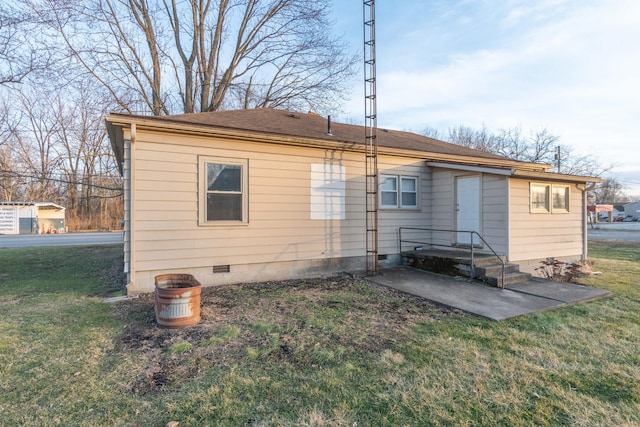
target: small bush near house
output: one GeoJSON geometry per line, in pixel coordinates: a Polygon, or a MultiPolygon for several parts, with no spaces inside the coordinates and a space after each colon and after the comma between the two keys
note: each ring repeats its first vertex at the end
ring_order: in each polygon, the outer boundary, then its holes
{"type": "Polygon", "coordinates": [[[573,263],[569,263],[552,258],[548,258],[545,260],[540,262],[541,266],[535,269],[541,277],[552,280],[562,282],[571,282],[576,283],[578,279],[590,274],[594,264],[593,260],[583,260],[573,263]]]}

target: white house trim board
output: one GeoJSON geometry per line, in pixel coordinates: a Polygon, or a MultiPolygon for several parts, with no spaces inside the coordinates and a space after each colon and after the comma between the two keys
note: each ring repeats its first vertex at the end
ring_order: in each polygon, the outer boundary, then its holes
{"type": "Polygon", "coordinates": [[[476,166],[460,164],[451,163],[435,162],[431,162],[426,162],[427,166],[432,167],[444,168],[456,170],[472,172],[479,173],[488,173],[492,174],[499,175],[511,176],[513,173],[512,169],[496,168],[476,166]]]}
{"type": "Polygon", "coordinates": [[[125,148],[125,155],[123,163],[123,169],[125,180],[124,184],[126,193],[128,193],[128,200],[125,193],[125,235],[127,235],[124,255],[125,271],[128,275],[127,290],[135,288],[136,270],[136,205],[135,201],[136,195],[136,175],[135,171],[136,167],[136,157],[135,153],[136,147],[135,143],[136,129],[135,125],[132,125],[131,133],[129,139],[124,140],[125,148]]]}

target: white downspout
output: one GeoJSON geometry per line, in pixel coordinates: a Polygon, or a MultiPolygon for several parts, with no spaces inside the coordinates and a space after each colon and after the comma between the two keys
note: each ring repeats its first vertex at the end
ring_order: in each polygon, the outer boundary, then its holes
{"type": "Polygon", "coordinates": [[[583,261],[588,259],[588,213],[587,209],[588,205],[588,191],[592,190],[595,187],[596,183],[591,183],[583,188],[581,188],[576,184],[577,189],[581,190],[583,195],[582,199],[583,201],[582,205],[582,209],[583,215],[582,214],[583,225],[582,229],[583,233],[582,256],[583,261]]]}
{"type": "Polygon", "coordinates": [[[511,177],[507,176],[506,179],[506,201],[507,199],[506,208],[506,221],[507,225],[506,230],[506,241],[505,262],[509,262],[511,251],[511,230],[512,226],[511,219],[511,177]]]}

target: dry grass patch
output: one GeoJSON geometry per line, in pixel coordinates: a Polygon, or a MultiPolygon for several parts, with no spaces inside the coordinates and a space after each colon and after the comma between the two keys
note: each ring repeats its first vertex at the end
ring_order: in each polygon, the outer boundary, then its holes
{"type": "Polygon", "coordinates": [[[462,313],[437,306],[422,299],[370,284],[361,278],[345,276],[331,279],[299,280],[203,288],[201,296],[201,322],[191,327],[173,330],[158,328],[155,323],[153,295],[144,295],[139,298],[116,306],[119,316],[129,322],[124,331],[116,340],[117,351],[129,353],[130,358],[142,361],[139,369],[129,368],[132,375],[131,392],[143,394],[166,390],[175,383],[182,384],[185,379],[199,377],[208,367],[259,362],[275,363],[297,369],[308,369],[339,364],[353,356],[375,358],[407,336],[418,323],[431,323],[453,316],[460,317],[462,313]]]}
{"type": "Polygon", "coordinates": [[[590,254],[603,274],[583,280],[612,291],[612,298],[501,322],[493,322],[436,306],[430,302],[375,286],[358,277],[246,284],[202,289],[202,323],[185,329],[171,330],[156,327],[152,295],[108,306],[98,297],[118,291],[116,271],[122,267],[122,246],[0,251],[0,313],[0,424],[12,425],[148,426],[177,421],[183,426],[516,425],[640,425],[640,300],[638,248],[617,244],[593,247],[590,254]],[[49,269],[33,269],[33,259],[49,269]]]}

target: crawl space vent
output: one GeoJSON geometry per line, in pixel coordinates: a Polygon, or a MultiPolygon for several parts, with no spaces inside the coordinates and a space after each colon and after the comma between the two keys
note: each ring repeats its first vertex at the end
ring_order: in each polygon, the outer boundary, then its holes
{"type": "Polygon", "coordinates": [[[218,266],[213,266],[212,271],[214,273],[229,273],[230,271],[230,265],[216,265],[218,266]]]}

